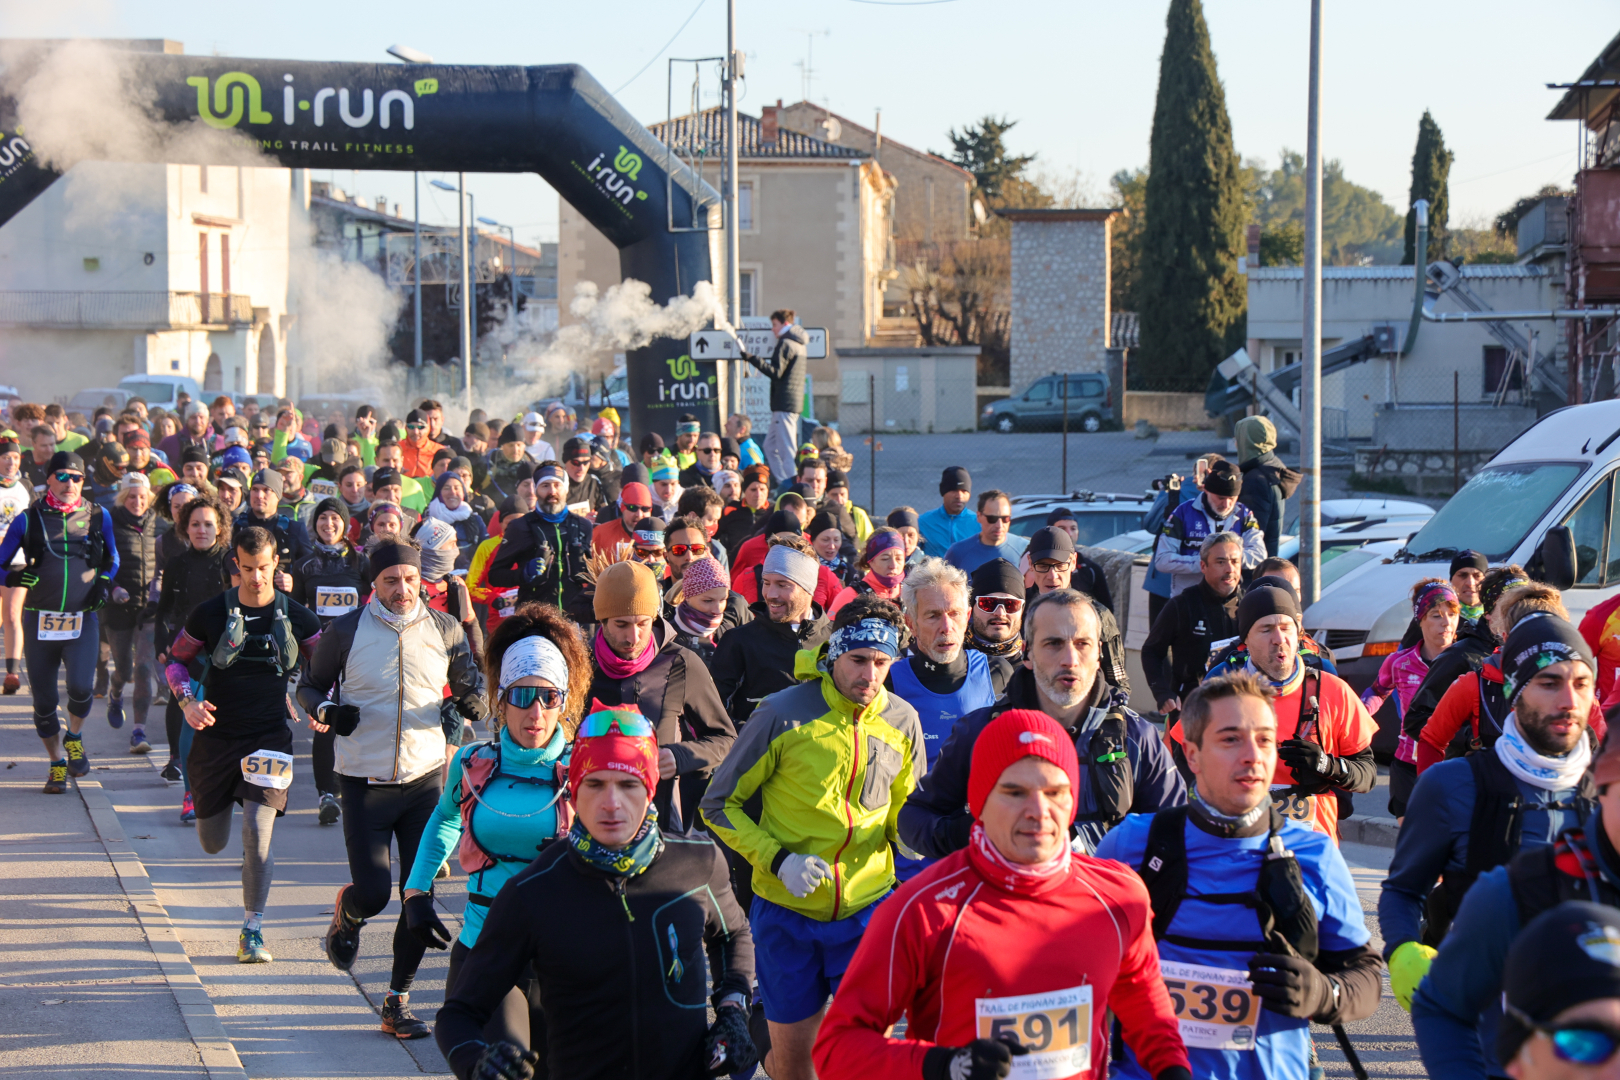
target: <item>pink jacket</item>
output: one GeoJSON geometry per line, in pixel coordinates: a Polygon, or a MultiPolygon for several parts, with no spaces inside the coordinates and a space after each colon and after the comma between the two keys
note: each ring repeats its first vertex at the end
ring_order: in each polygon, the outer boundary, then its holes
{"type": "MultiPolygon", "coordinates": [[[[1404,719],[1404,714],[1429,670],[1429,663],[1422,658],[1420,643],[1393,653],[1384,661],[1374,682],[1363,692],[1362,700],[1370,714],[1377,712],[1392,693],[1397,697],[1397,716],[1404,719]]],[[[1417,742],[1402,731],[1398,740],[1395,757],[1400,760],[1415,764],[1417,742]]]]}

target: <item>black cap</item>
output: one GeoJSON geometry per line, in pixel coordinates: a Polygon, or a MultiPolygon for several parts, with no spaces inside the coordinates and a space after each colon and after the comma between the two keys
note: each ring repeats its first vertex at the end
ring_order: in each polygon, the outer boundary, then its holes
{"type": "Polygon", "coordinates": [[[591,454],[591,439],[583,437],[575,436],[568,439],[564,444],[562,457],[566,461],[589,458],[591,454]]]}
{"type": "Polygon", "coordinates": [[[1063,521],[1074,521],[1079,522],[1076,516],[1068,507],[1059,507],[1049,512],[1046,519],[1046,525],[1050,526],[1054,526],[1063,521]]]}
{"type": "Polygon", "coordinates": [[[729,436],[721,436],[721,457],[741,457],[740,446],[737,440],[729,436]]]}
{"type": "Polygon", "coordinates": [[[1298,602],[1292,592],[1269,584],[1249,589],[1240,602],[1238,612],[1238,637],[1245,640],[1255,623],[1263,618],[1275,615],[1288,615],[1297,622],[1301,616],[1298,602]]]}
{"type": "Polygon", "coordinates": [[[996,558],[981,564],[970,576],[969,580],[974,596],[998,594],[1021,598],[1025,595],[1023,576],[1016,566],[1004,559],[996,558]]]}
{"type": "Polygon", "coordinates": [[[1549,1023],[1566,1009],[1595,1000],[1620,997],[1620,910],[1584,901],[1566,901],[1537,916],[1513,939],[1503,970],[1503,995],[1507,1005],[1498,1028],[1496,1048],[1499,1061],[1511,1061],[1533,1032],[1512,1013],[1515,1009],[1538,1023],[1549,1023]]]}
{"type": "Polygon", "coordinates": [[[971,478],[968,470],[960,466],[952,466],[943,470],[939,488],[940,495],[955,491],[971,491],[971,478]]]}
{"type": "Polygon", "coordinates": [[[1221,460],[1211,464],[1202,485],[1205,492],[1224,497],[1236,497],[1241,489],[1241,475],[1237,467],[1229,461],[1221,460]]]}
{"type": "Polygon", "coordinates": [[[523,433],[516,424],[507,424],[501,431],[499,437],[499,444],[505,444],[514,442],[521,443],[526,441],[523,433]]]}
{"type": "Polygon", "coordinates": [[[52,473],[63,470],[73,470],[82,474],[86,471],[83,459],[76,453],[69,451],[56,451],[49,461],[48,471],[52,473]]]}
{"type": "Polygon", "coordinates": [[[826,511],[822,509],[811,520],[808,532],[812,540],[823,532],[834,529],[839,529],[840,527],[836,519],[826,511]]]}
{"type": "Polygon", "coordinates": [[[1510,705],[1539,670],[1552,664],[1568,661],[1578,661],[1586,664],[1595,676],[1596,666],[1589,644],[1574,625],[1552,613],[1539,612],[1520,620],[1510,631],[1502,647],[1500,664],[1504,680],[1504,691],[1510,705]]]}
{"type": "Polygon", "coordinates": [[[827,469],[825,489],[829,491],[840,488],[847,490],[849,486],[847,475],[843,470],[832,468],[827,469]]]}
{"type": "Polygon", "coordinates": [[[1032,563],[1045,559],[1067,559],[1075,555],[1077,549],[1072,537],[1064,530],[1051,525],[1038,530],[1032,535],[1028,548],[1029,557],[1032,563]]]}
{"type": "Polygon", "coordinates": [[[182,464],[195,462],[208,463],[210,459],[210,455],[207,449],[199,444],[190,444],[183,449],[180,456],[182,464]]]}
{"type": "Polygon", "coordinates": [[[650,488],[651,482],[650,472],[646,466],[638,461],[622,469],[620,480],[621,486],[635,482],[644,484],[650,488]]]}
{"type": "Polygon", "coordinates": [[[643,455],[656,452],[665,448],[665,444],[661,435],[656,432],[646,432],[638,442],[638,452],[643,455]]]}
{"type": "Polygon", "coordinates": [[[415,423],[425,423],[425,417],[423,413],[417,409],[413,409],[408,411],[406,419],[406,424],[415,423]]]}
{"type": "Polygon", "coordinates": [[[769,536],[784,532],[789,532],[800,534],[804,531],[800,517],[788,510],[776,510],[768,517],[764,535],[769,536]]]}
{"type": "Polygon", "coordinates": [[[1266,575],[1251,581],[1249,588],[1269,587],[1281,589],[1294,599],[1296,606],[1299,602],[1298,592],[1291,581],[1279,575],[1266,575]]]}
{"type": "Polygon", "coordinates": [[[402,475],[398,470],[388,467],[375,469],[370,479],[371,486],[374,491],[386,486],[402,486],[402,475]]]}
{"type": "Polygon", "coordinates": [[[908,508],[896,508],[887,515],[886,522],[890,527],[899,528],[909,527],[918,528],[920,518],[915,510],[908,508]]]}
{"type": "Polygon", "coordinates": [[[1451,561],[1448,577],[1454,575],[1461,569],[1471,568],[1483,573],[1489,570],[1489,562],[1485,555],[1471,549],[1463,549],[1451,561]]]}
{"type": "Polygon", "coordinates": [[[351,520],[351,516],[347,506],[341,498],[333,497],[327,497],[317,504],[310,518],[310,533],[314,534],[314,524],[323,513],[330,511],[339,515],[343,522],[344,532],[346,534],[351,520]]]}

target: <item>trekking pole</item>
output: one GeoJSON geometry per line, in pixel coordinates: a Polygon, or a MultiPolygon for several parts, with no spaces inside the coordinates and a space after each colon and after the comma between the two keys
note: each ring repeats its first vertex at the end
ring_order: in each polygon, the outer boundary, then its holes
{"type": "Polygon", "coordinates": [[[1369,1075],[1355,1051],[1345,1028],[1342,1024],[1333,1024],[1331,1027],[1348,1062],[1352,1072],[1357,1080],[1369,1080],[1369,1075]]]}

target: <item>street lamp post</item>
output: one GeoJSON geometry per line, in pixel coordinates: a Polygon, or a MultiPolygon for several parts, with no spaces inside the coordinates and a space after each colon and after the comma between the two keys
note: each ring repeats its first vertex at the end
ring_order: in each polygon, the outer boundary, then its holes
{"type": "Polygon", "coordinates": [[[1302,331],[1301,430],[1301,462],[1304,475],[1300,501],[1299,556],[1303,606],[1309,606],[1318,599],[1320,587],[1321,413],[1322,260],[1321,251],[1322,216],[1321,195],[1322,172],[1320,118],[1321,0],[1310,0],[1310,23],[1305,193],[1304,286],[1302,331]]]}
{"type": "Polygon", "coordinates": [[[490,227],[503,230],[507,233],[509,241],[508,261],[509,293],[509,300],[510,312],[515,326],[515,321],[517,313],[517,292],[515,268],[516,258],[515,231],[511,226],[502,224],[495,220],[485,217],[479,217],[477,221],[490,227]]]}
{"type": "MultiPolygon", "coordinates": [[[[736,46],[735,0],[727,0],[727,52],[724,87],[725,106],[724,123],[724,181],[722,185],[725,219],[727,316],[735,331],[741,330],[740,293],[740,243],[738,154],[737,81],[741,75],[742,57],[736,46]]],[[[734,360],[728,362],[729,372],[726,382],[731,411],[742,414],[742,362],[734,360]]]]}
{"type": "Polygon", "coordinates": [[[463,384],[462,391],[467,408],[472,408],[472,355],[475,344],[473,333],[476,298],[473,292],[468,251],[468,219],[471,215],[467,203],[469,197],[465,191],[464,174],[458,172],[458,182],[455,186],[436,179],[429,182],[433,187],[458,194],[458,236],[459,240],[462,314],[460,319],[459,336],[462,355],[463,384]]]}

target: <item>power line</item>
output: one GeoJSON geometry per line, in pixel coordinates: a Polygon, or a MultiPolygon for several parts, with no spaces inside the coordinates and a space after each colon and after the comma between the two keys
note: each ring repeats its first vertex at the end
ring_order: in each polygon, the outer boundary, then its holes
{"type": "MultiPolygon", "coordinates": [[[[613,92],[615,96],[620,93],[643,74],[658,59],[665,54],[707,1],[699,0],[698,4],[665,45],[634,75],[613,92]]],[[[939,0],[930,0],[930,2],[939,2],[939,0]]]]}
{"type": "Polygon", "coordinates": [[[1570,157],[1574,152],[1566,150],[1535,161],[1526,162],[1484,174],[1479,174],[1450,182],[1459,185],[1481,179],[1489,178],[1558,159],[1570,157]]]}
{"type": "Polygon", "coordinates": [[[955,2],[957,0],[850,0],[850,2],[867,4],[877,6],[898,6],[902,7],[913,6],[927,6],[955,2]]]}

